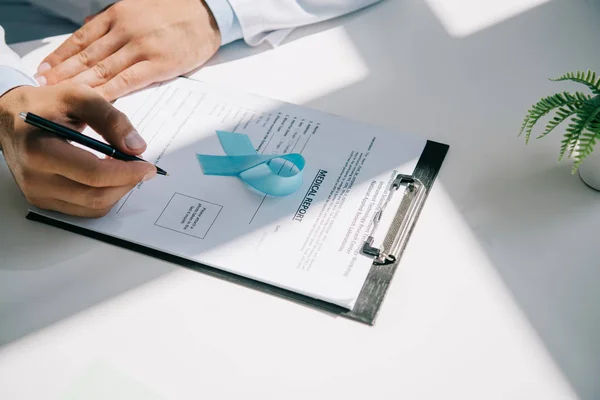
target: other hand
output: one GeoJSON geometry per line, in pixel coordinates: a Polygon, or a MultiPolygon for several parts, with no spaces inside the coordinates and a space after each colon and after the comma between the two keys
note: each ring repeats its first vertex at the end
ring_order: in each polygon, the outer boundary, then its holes
{"type": "Polygon", "coordinates": [[[148,162],[127,162],[109,158],[100,158],[88,151],[75,146],[64,140],[30,126],[18,117],[20,112],[30,112],[79,130],[87,123],[111,144],[127,154],[137,155],[145,150],[146,144],[130,123],[128,118],[86,85],[60,84],[55,86],[42,88],[22,87],[14,89],[0,98],[0,145],[10,170],[29,203],[40,208],[83,217],[101,217],[108,213],[116,202],[142,181],[153,178],[156,174],[156,168],[148,162]]]}
{"type": "Polygon", "coordinates": [[[85,84],[96,89],[104,98],[110,101],[151,84],[168,80],[187,73],[201,66],[215,54],[221,43],[220,33],[208,6],[201,0],[124,0],[113,5],[92,18],[41,63],[36,76],[41,85],[51,85],[64,81],[85,84]]]}

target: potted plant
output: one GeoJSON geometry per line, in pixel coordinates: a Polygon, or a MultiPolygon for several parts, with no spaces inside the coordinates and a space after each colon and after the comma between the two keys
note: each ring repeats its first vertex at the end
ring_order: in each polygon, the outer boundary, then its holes
{"type": "Polygon", "coordinates": [[[578,91],[574,93],[564,92],[557,93],[541,99],[529,109],[522,124],[519,136],[525,133],[525,140],[528,144],[534,126],[545,116],[553,111],[555,112],[554,117],[546,124],[544,131],[536,138],[542,138],[551,132],[566,120],[570,120],[567,124],[561,144],[559,156],[559,162],[567,154],[569,158],[574,158],[572,173],[578,172],[582,180],[588,185],[596,190],[600,190],[600,154],[594,152],[595,143],[600,137],[600,81],[595,72],[589,70],[585,72],[571,72],[551,81],[572,81],[586,86],[591,93],[583,93],[578,91]]]}

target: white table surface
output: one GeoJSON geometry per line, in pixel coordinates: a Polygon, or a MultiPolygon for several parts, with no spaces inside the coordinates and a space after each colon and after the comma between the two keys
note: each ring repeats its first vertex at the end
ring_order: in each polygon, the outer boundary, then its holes
{"type": "MultiPolygon", "coordinates": [[[[154,259],[24,219],[27,205],[3,163],[0,172],[0,399],[545,399],[600,399],[600,245],[600,194],[582,184],[567,162],[557,163],[560,134],[526,145],[517,135],[524,112],[539,97],[576,86],[547,81],[567,71],[599,67],[600,5],[585,0],[388,0],[363,12],[296,31],[279,49],[251,49],[238,42],[225,48],[195,77],[407,132],[412,132],[452,145],[449,155],[406,250],[374,328],[241,287],[154,259]]],[[[58,39],[15,46],[31,68],[58,43],[58,39]]]]}

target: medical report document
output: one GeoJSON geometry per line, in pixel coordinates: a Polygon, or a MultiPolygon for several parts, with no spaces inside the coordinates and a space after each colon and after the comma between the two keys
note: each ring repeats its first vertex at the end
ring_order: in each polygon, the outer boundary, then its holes
{"type": "Polygon", "coordinates": [[[30,211],[55,220],[130,242],[350,309],[354,306],[374,259],[361,253],[362,246],[373,226],[373,217],[388,196],[390,186],[397,174],[411,175],[427,142],[425,138],[395,132],[315,110],[184,78],[178,79],[133,93],[118,100],[114,105],[127,115],[149,145],[142,157],[168,171],[169,177],[160,176],[139,184],[104,217],[97,219],[78,218],[34,208],[30,211]],[[196,154],[225,155],[216,131],[225,131],[246,134],[259,155],[299,153],[305,158],[302,186],[288,196],[273,197],[254,190],[236,176],[205,176],[196,154]]]}

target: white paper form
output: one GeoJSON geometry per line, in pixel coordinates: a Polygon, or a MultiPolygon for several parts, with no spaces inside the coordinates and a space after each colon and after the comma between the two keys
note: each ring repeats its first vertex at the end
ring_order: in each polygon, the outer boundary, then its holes
{"type": "Polygon", "coordinates": [[[94,231],[122,239],[348,308],[352,309],[372,264],[372,259],[359,252],[372,227],[373,216],[384,200],[392,181],[398,173],[412,174],[426,143],[425,138],[392,132],[307,108],[181,78],[125,97],[116,102],[116,106],[128,116],[149,144],[143,158],[167,170],[170,175],[141,183],[117,204],[105,218],[86,219],[33,209],[37,213],[94,231]],[[222,130],[247,134],[259,154],[301,153],[306,159],[303,186],[296,192],[286,197],[271,197],[257,192],[235,177],[204,176],[195,154],[225,155],[215,131],[222,130]]]}

